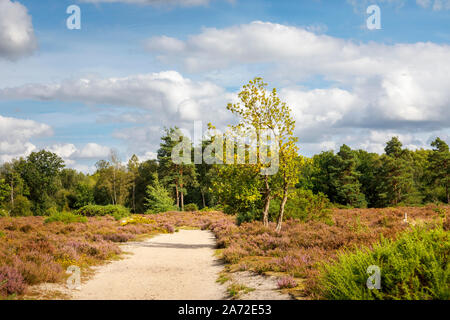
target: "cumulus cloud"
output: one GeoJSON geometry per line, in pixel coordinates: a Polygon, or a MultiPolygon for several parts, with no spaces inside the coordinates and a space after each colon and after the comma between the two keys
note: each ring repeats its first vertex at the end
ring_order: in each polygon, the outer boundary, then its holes
{"type": "Polygon", "coordinates": [[[9,0],[0,0],[0,58],[5,58],[11,60],[16,60],[21,57],[31,54],[36,49],[37,43],[32,24],[31,16],[27,13],[27,8],[18,2],[13,2],[9,0]]]}
{"type": "Polygon", "coordinates": [[[26,120],[0,116],[0,163],[12,160],[12,159],[26,156],[35,150],[36,146],[29,141],[33,138],[51,135],[53,130],[47,125],[30,120],[26,120]]]}
{"type": "Polygon", "coordinates": [[[62,158],[68,161],[78,159],[103,159],[107,158],[110,154],[111,150],[109,147],[103,146],[96,143],[89,143],[80,149],[79,149],[73,144],[70,143],[66,144],[56,144],[46,148],[50,151],[58,155],[62,158]]]}
{"type": "MultiPolygon", "coordinates": [[[[265,22],[256,21],[251,23],[222,29],[206,28],[200,34],[192,35],[185,40],[157,37],[149,39],[146,45],[149,51],[153,52],[165,61],[182,64],[187,70],[201,72],[214,69],[225,69],[231,66],[257,64],[266,70],[271,67],[270,77],[295,83],[318,76],[322,77],[334,87],[347,91],[349,95],[340,94],[344,101],[350,94],[359,105],[353,104],[352,113],[357,113],[360,125],[397,126],[401,123],[414,123],[414,126],[434,126],[436,129],[450,124],[450,118],[447,111],[450,103],[450,92],[447,87],[450,82],[450,46],[445,44],[421,43],[388,45],[377,43],[358,43],[308,31],[302,28],[265,22]]],[[[326,108],[339,112],[340,102],[336,100],[336,90],[314,91],[300,98],[308,99],[315,95],[325,95],[321,102],[326,103],[326,108]]],[[[323,110],[322,106],[310,105],[315,109],[323,110]]]]}
{"type": "MultiPolygon", "coordinates": [[[[211,108],[221,106],[222,111],[230,95],[222,88],[210,82],[202,81],[198,82],[185,78],[176,71],[167,71],[159,73],[136,75],[120,78],[90,78],[67,80],[61,83],[47,84],[31,84],[19,87],[0,89],[0,99],[30,99],[45,100],[78,101],[90,104],[103,104],[130,107],[138,107],[152,113],[154,120],[158,122],[169,120],[173,123],[187,122],[202,119],[211,115],[211,108]]],[[[214,117],[222,112],[218,110],[214,117]]]]}

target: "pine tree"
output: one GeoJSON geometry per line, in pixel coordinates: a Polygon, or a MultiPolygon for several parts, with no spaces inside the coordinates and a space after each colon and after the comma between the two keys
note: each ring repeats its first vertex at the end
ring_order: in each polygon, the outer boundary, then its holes
{"type": "Polygon", "coordinates": [[[196,173],[194,164],[192,162],[192,144],[188,138],[182,135],[178,128],[165,129],[165,134],[161,139],[160,149],[158,151],[157,157],[159,164],[159,174],[163,177],[162,182],[167,188],[174,188],[175,192],[175,198],[177,207],[184,211],[184,196],[187,192],[187,186],[196,184],[196,173]],[[190,153],[181,155],[184,159],[184,161],[180,163],[176,163],[173,161],[172,154],[180,143],[185,143],[189,144],[188,149],[190,153]],[[178,137],[178,139],[174,139],[174,137],[178,137]]]}
{"type": "Polygon", "coordinates": [[[430,178],[431,185],[435,187],[437,186],[442,187],[445,191],[445,196],[447,203],[450,203],[450,156],[449,147],[446,142],[437,137],[431,144],[433,151],[430,155],[429,160],[429,166],[428,170],[430,178]]]}
{"type": "Polygon", "coordinates": [[[169,193],[159,181],[158,176],[155,172],[153,178],[153,183],[147,186],[146,196],[146,206],[149,213],[153,213],[155,214],[172,210],[174,209],[173,201],[172,197],[170,197],[169,193]]]}
{"type": "Polygon", "coordinates": [[[403,150],[401,143],[397,137],[393,137],[387,144],[385,150],[386,154],[380,158],[382,164],[379,170],[380,182],[378,189],[380,200],[379,205],[384,206],[394,205],[395,206],[401,203],[411,203],[416,193],[414,182],[414,173],[412,167],[412,158],[408,150],[403,150]]]}
{"type": "Polygon", "coordinates": [[[367,202],[364,195],[361,191],[361,184],[358,180],[361,174],[356,170],[357,166],[356,156],[355,155],[351,148],[344,144],[340,149],[334,159],[334,165],[332,168],[333,171],[331,175],[332,182],[335,184],[336,193],[338,202],[342,204],[347,204],[356,207],[367,207],[367,202]]]}

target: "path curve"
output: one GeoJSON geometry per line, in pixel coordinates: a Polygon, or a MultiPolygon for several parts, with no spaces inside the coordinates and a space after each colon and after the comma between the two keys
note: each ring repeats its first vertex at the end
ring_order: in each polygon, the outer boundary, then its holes
{"type": "Polygon", "coordinates": [[[81,285],[81,290],[73,290],[72,299],[94,300],[98,299],[113,300],[123,299],[130,300],[134,299],[157,300],[197,300],[201,299],[210,300],[217,300],[224,299],[225,293],[223,286],[216,282],[219,273],[223,267],[218,259],[214,257],[215,239],[211,231],[193,230],[180,230],[176,233],[159,235],[142,242],[131,242],[122,246],[123,251],[132,253],[121,260],[114,261],[97,269],[94,276],[89,280],[81,285]]]}

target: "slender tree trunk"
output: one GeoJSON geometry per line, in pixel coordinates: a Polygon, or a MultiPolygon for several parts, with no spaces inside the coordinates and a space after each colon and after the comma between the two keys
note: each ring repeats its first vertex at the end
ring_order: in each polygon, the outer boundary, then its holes
{"type": "Polygon", "coordinates": [[[133,182],[133,196],[132,194],[133,198],[132,200],[133,204],[133,212],[136,213],[135,198],[135,182],[133,182]]]}
{"type": "Polygon", "coordinates": [[[184,211],[184,195],[183,191],[180,192],[181,200],[181,211],[184,211]]]}
{"type": "Polygon", "coordinates": [[[446,185],[446,189],[447,203],[450,204],[450,200],[449,187],[450,186],[446,185]]]}
{"type": "Polygon", "coordinates": [[[176,190],[176,204],[178,210],[180,206],[179,199],[179,193],[178,184],[177,182],[175,186],[176,190]]]}
{"type": "Polygon", "coordinates": [[[205,195],[203,190],[201,190],[202,199],[203,207],[204,209],[206,206],[205,195]]]}
{"type": "Polygon", "coordinates": [[[280,232],[281,230],[283,220],[285,205],[287,201],[288,195],[288,187],[289,186],[285,185],[283,191],[283,198],[280,206],[279,215],[277,221],[276,232],[280,232]]]}
{"type": "Polygon", "coordinates": [[[11,202],[11,209],[14,209],[14,180],[12,177],[11,182],[11,192],[10,196],[11,202]]]}
{"type": "Polygon", "coordinates": [[[116,186],[116,176],[115,167],[113,170],[113,199],[114,197],[113,202],[113,204],[116,205],[117,203],[116,186]]]}
{"type": "Polygon", "coordinates": [[[181,204],[181,211],[184,211],[184,194],[183,189],[184,185],[183,180],[183,169],[181,166],[180,175],[181,179],[179,180],[181,181],[180,184],[180,190],[181,188],[180,192],[181,204]]]}
{"type": "Polygon", "coordinates": [[[264,202],[263,221],[264,226],[268,226],[269,224],[268,218],[270,205],[271,197],[270,192],[271,194],[270,186],[269,188],[268,178],[266,174],[265,179],[265,187],[264,202]]]}

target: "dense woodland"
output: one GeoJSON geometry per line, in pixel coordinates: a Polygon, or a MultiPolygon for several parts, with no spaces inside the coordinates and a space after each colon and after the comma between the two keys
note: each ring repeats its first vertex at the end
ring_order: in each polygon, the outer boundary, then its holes
{"type": "MultiPolygon", "coordinates": [[[[298,154],[297,139],[293,135],[294,123],[290,116],[289,108],[278,99],[275,89],[266,94],[266,84],[257,78],[244,87],[240,95],[241,103],[226,107],[240,118],[239,124],[231,128],[242,130],[251,127],[261,130],[264,125],[280,128],[280,170],[275,176],[259,175],[262,165],[236,164],[175,164],[171,159],[172,150],[179,141],[174,141],[171,136],[177,128],[166,129],[155,160],[141,161],[134,154],[125,165],[113,151],[110,158],[97,162],[95,174],[85,174],[65,167],[62,159],[54,153],[43,150],[1,165],[0,170],[0,214],[14,216],[47,215],[54,211],[67,211],[76,210],[90,204],[105,205],[122,205],[137,213],[151,212],[156,213],[171,210],[193,210],[216,207],[228,213],[238,213],[241,221],[260,219],[265,221],[279,219],[281,215],[301,218],[306,206],[315,203],[325,206],[334,205],[360,208],[369,207],[384,207],[404,205],[419,205],[431,202],[449,202],[450,172],[450,154],[448,144],[437,137],[431,144],[432,149],[409,150],[402,147],[401,142],[396,136],[386,143],[385,152],[381,155],[363,150],[354,150],[343,144],[338,151],[325,151],[308,159],[298,154]],[[271,113],[264,114],[265,109],[271,113]]],[[[195,152],[202,150],[215,141],[204,140],[201,147],[190,144],[192,160],[195,152]]]]}

